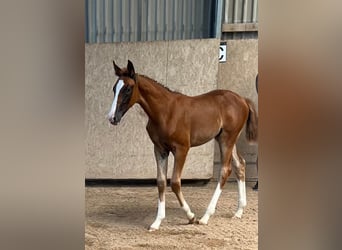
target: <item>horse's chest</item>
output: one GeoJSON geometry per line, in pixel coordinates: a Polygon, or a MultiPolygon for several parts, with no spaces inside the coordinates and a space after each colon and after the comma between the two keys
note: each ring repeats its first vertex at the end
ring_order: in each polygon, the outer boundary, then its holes
{"type": "Polygon", "coordinates": [[[150,137],[153,142],[161,142],[166,140],[170,140],[170,132],[165,128],[158,126],[149,126],[148,128],[147,126],[147,131],[150,137]]]}
{"type": "Polygon", "coordinates": [[[167,146],[171,146],[175,143],[180,143],[184,137],[184,134],[179,130],[175,130],[167,126],[158,125],[158,126],[149,123],[146,128],[149,135],[153,143],[159,145],[167,146]]]}

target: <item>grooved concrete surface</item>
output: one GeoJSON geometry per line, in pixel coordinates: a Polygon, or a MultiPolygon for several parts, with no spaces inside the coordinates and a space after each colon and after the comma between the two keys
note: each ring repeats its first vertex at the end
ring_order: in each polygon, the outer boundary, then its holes
{"type": "MultiPolygon", "coordinates": [[[[207,226],[194,224],[189,226],[185,213],[181,209],[175,196],[168,186],[166,196],[166,218],[162,223],[159,231],[151,232],[147,231],[148,226],[152,223],[156,215],[157,203],[157,186],[123,187],[86,187],[85,249],[214,249],[258,249],[258,192],[252,190],[253,182],[247,183],[247,206],[241,219],[235,219],[231,217],[236,210],[238,195],[236,182],[227,182],[219,200],[215,214],[211,217],[207,226]]],[[[199,219],[204,213],[216,187],[216,182],[210,182],[206,185],[183,185],[182,189],[185,198],[194,213],[199,219]]]]}

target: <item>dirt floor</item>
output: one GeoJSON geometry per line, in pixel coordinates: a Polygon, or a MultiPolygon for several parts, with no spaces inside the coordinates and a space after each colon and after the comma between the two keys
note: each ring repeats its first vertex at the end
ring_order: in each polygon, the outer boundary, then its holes
{"type": "MultiPolygon", "coordinates": [[[[232,218],[232,214],[236,211],[238,195],[236,182],[228,182],[225,186],[217,206],[216,213],[210,218],[207,226],[195,224],[189,225],[185,214],[180,208],[176,197],[171,191],[170,187],[167,188],[166,199],[166,217],[163,221],[159,231],[150,232],[146,229],[155,219],[157,207],[157,188],[153,185],[129,186],[112,186],[108,187],[90,186],[86,187],[86,210],[85,233],[85,249],[215,249],[258,249],[258,192],[251,190],[255,182],[247,183],[247,206],[241,219],[232,218]]],[[[183,185],[182,189],[185,198],[197,218],[201,217],[204,213],[216,187],[216,182],[210,182],[205,185],[183,185]]]]}

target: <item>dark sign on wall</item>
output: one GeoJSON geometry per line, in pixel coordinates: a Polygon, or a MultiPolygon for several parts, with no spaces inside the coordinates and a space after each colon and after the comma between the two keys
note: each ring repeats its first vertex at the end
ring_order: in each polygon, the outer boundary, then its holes
{"type": "Polygon", "coordinates": [[[227,56],[226,49],[226,42],[222,42],[220,43],[219,54],[219,60],[220,64],[222,62],[226,62],[226,54],[227,56]]]}

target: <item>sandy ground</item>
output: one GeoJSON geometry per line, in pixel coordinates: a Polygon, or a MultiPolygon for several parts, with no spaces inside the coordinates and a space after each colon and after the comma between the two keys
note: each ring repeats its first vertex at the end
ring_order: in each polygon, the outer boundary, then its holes
{"type": "MultiPolygon", "coordinates": [[[[166,217],[162,223],[159,231],[148,232],[147,228],[155,219],[157,207],[157,189],[155,185],[96,187],[86,187],[86,210],[85,233],[85,249],[258,249],[258,192],[252,190],[253,183],[247,183],[247,206],[241,219],[232,218],[232,214],[236,211],[238,195],[236,182],[228,182],[225,186],[217,206],[216,212],[210,219],[207,226],[195,224],[189,225],[185,214],[180,208],[175,196],[168,186],[166,196],[166,217]]],[[[210,182],[205,185],[183,185],[182,189],[185,198],[198,219],[204,214],[216,186],[216,182],[210,182]]]]}

